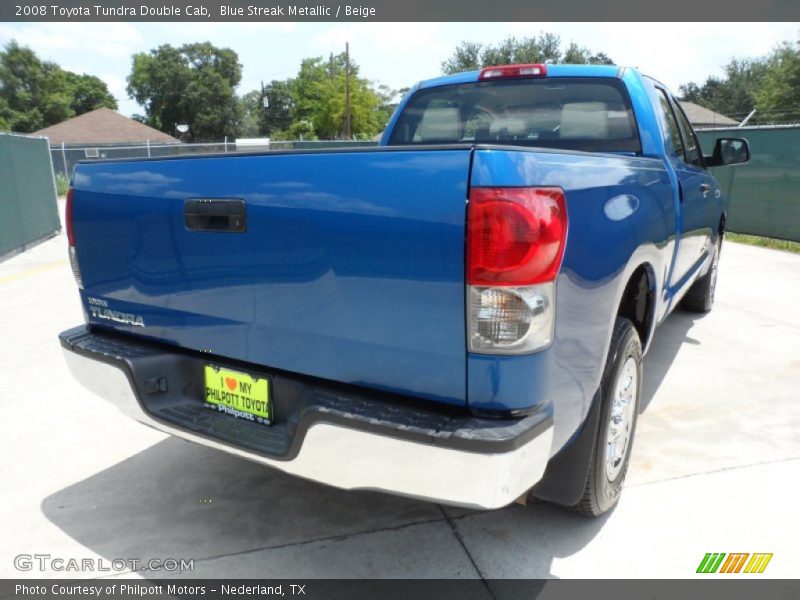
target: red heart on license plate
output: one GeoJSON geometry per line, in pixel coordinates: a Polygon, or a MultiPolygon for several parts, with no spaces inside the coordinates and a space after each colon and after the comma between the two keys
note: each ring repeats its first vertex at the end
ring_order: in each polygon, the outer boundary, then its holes
{"type": "Polygon", "coordinates": [[[234,391],[237,387],[237,381],[233,378],[227,378],[226,377],[225,382],[228,388],[232,391],[234,391]]]}

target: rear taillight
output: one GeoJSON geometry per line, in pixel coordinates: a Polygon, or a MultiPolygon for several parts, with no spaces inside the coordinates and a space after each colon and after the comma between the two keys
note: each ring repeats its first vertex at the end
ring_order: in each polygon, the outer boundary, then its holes
{"type": "Polygon", "coordinates": [[[73,214],[73,204],[74,190],[70,187],[66,196],[65,216],[66,226],[66,232],[69,246],[74,246],[73,214]]]}
{"type": "Polygon", "coordinates": [[[79,288],[83,288],[82,280],[78,261],[75,246],[75,238],[73,222],[73,203],[74,191],[71,187],[67,192],[66,199],[65,214],[66,228],[66,232],[68,243],[68,250],[71,268],[77,284],[79,288]]]}
{"type": "Polygon", "coordinates": [[[564,194],[560,188],[473,188],[470,193],[468,216],[467,282],[472,285],[517,286],[551,281],[557,273],[563,253],[567,222],[564,194]]]}
{"type": "Polygon", "coordinates": [[[469,196],[467,234],[468,334],[470,352],[512,354],[533,352],[548,346],[552,339],[555,319],[554,282],[560,267],[566,242],[567,216],[564,192],[559,188],[525,187],[472,188],[469,196]]]}

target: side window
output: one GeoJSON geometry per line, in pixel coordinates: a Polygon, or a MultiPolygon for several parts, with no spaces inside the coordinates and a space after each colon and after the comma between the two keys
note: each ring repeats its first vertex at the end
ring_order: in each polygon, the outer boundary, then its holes
{"type": "Polygon", "coordinates": [[[674,150],[673,156],[685,161],[685,153],[683,141],[678,123],[676,119],[666,93],[661,89],[657,87],[657,91],[659,98],[659,106],[661,110],[662,116],[667,126],[669,137],[671,138],[674,150]]]}
{"type": "Polygon", "coordinates": [[[675,111],[680,125],[684,134],[687,161],[691,164],[699,167],[703,167],[701,151],[695,134],[685,114],[677,101],[674,101],[675,111]]]}

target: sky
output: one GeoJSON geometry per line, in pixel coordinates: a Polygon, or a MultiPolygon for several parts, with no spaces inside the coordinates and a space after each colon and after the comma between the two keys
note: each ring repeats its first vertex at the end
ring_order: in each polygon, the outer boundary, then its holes
{"type": "Polygon", "coordinates": [[[620,65],[637,67],[677,91],[679,85],[694,81],[701,83],[710,75],[722,75],[722,67],[733,57],[751,57],[765,54],[782,41],[797,41],[800,23],[359,23],[0,23],[0,46],[14,39],[32,49],[43,59],[52,60],[71,71],[96,75],[105,81],[118,102],[120,112],[128,116],[144,112],[125,92],[125,80],[131,69],[131,55],[168,43],[176,46],[191,42],[205,41],[237,51],[244,70],[238,93],[245,93],[273,79],[284,79],[296,74],[303,58],[342,52],[349,41],[352,59],[360,66],[362,76],[395,89],[441,74],[440,66],[461,40],[495,44],[509,36],[528,36],[550,31],[561,36],[563,45],[573,41],[594,51],[603,51],[620,65]]]}

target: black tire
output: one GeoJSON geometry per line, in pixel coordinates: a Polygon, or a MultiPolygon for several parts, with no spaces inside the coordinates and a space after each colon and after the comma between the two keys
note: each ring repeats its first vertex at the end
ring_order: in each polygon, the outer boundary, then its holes
{"type": "Polygon", "coordinates": [[[718,273],[718,265],[720,257],[723,236],[720,234],[715,245],[711,266],[706,274],[696,280],[685,295],[681,305],[686,311],[705,313],[710,312],[713,307],[718,273]]]}
{"type": "Polygon", "coordinates": [[[618,317],[615,324],[599,392],[601,414],[582,498],[572,508],[581,515],[595,517],[611,510],[618,502],[627,471],[636,427],[642,387],[642,347],[638,333],[630,320],[618,317]],[[612,413],[626,416],[617,423],[622,423],[627,432],[625,444],[621,452],[615,443],[613,452],[609,447],[612,413]],[[618,383],[624,386],[624,381],[632,371],[636,374],[635,381],[629,381],[622,391],[630,389],[632,398],[627,402],[620,401],[615,404],[614,397],[618,389],[618,383]],[[626,406],[620,413],[620,405],[626,406]]]}

